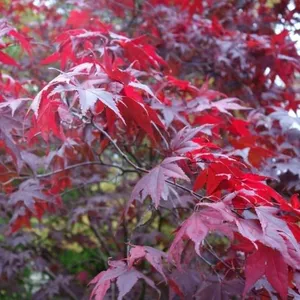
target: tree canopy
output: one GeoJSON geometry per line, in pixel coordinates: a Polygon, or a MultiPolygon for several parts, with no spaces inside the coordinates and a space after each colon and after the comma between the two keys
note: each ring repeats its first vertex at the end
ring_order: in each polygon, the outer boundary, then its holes
{"type": "Polygon", "coordinates": [[[300,155],[299,60],[300,1],[278,0],[67,0],[5,0],[0,3],[0,274],[0,299],[171,299],[300,299],[300,155]]]}

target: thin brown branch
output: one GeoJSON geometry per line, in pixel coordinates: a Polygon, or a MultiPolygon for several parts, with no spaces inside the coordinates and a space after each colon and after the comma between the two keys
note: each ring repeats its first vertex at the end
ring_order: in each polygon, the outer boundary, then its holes
{"type": "Polygon", "coordinates": [[[93,232],[95,236],[99,242],[104,251],[108,257],[111,257],[109,248],[107,246],[96,226],[91,223],[90,227],[93,232]]]}
{"type": "MultiPolygon", "coordinates": [[[[43,178],[52,176],[63,172],[66,171],[76,168],[89,165],[99,165],[101,166],[115,168],[121,170],[122,174],[127,173],[133,172],[137,172],[136,170],[132,169],[124,169],[120,166],[117,165],[104,163],[100,161],[88,161],[80,163],[79,163],[68,166],[62,169],[57,170],[50,172],[36,175],[35,177],[38,178],[43,178]]],[[[3,186],[7,185],[15,180],[23,180],[28,179],[33,177],[29,176],[17,176],[19,177],[14,177],[3,183],[0,183],[3,186]]]]}
{"type": "Polygon", "coordinates": [[[92,120],[91,119],[91,124],[92,124],[94,128],[101,132],[111,143],[124,160],[135,169],[139,171],[148,173],[149,171],[141,167],[140,167],[130,160],[128,157],[121,149],[117,144],[115,140],[103,129],[92,120]]]}
{"type": "Polygon", "coordinates": [[[100,161],[88,161],[80,163],[71,165],[61,169],[55,171],[37,175],[36,177],[38,178],[42,178],[51,176],[68,170],[84,166],[91,165],[98,165],[108,167],[116,168],[122,171],[122,173],[131,172],[137,172],[134,170],[126,170],[121,167],[117,165],[109,164],[104,163],[100,161]]]}
{"type": "MultiPolygon", "coordinates": [[[[117,144],[115,140],[103,129],[99,126],[92,120],[91,119],[91,124],[92,124],[94,128],[101,132],[101,133],[107,137],[117,151],[125,161],[135,169],[138,171],[145,173],[149,173],[149,170],[147,170],[137,165],[132,161],[129,158],[121,149],[117,144]]],[[[199,194],[194,192],[194,191],[179,184],[170,180],[166,180],[166,182],[180,189],[185,191],[202,201],[205,198],[199,194]]]]}

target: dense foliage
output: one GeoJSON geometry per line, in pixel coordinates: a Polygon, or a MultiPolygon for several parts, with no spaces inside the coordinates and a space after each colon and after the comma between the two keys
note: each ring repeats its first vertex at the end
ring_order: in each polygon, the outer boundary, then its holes
{"type": "Polygon", "coordinates": [[[300,68],[300,61],[295,42],[300,30],[300,1],[276,0],[99,0],[37,1],[23,0],[5,0],[0,2],[0,207],[0,299],[171,299],[300,299],[300,151],[299,93],[297,99],[297,73],[300,68]]]}

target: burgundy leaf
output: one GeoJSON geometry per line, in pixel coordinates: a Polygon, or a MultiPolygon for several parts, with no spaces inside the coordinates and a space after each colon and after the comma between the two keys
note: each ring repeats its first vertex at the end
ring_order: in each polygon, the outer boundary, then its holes
{"type": "Polygon", "coordinates": [[[188,181],[189,179],[178,165],[173,162],[184,159],[181,157],[171,157],[165,159],[162,163],[153,169],[139,181],[136,185],[133,190],[129,201],[128,206],[135,200],[142,202],[149,195],[152,199],[156,208],[158,208],[161,197],[165,187],[166,182],[165,181],[170,178],[178,179],[182,179],[188,181]]]}

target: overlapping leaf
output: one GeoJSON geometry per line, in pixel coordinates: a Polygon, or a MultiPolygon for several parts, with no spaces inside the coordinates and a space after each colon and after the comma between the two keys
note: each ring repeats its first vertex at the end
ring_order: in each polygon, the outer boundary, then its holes
{"type": "Polygon", "coordinates": [[[163,196],[164,191],[167,179],[171,178],[184,180],[189,181],[189,179],[182,170],[175,162],[184,159],[181,157],[171,157],[167,158],[157,166],[141,179],[139,181],[136,185],[133,190],[129,201],[128,206],[135,200],[143,202],[147,196],[150,196],[154,204],[155,208],[158,208],[160,200],[163,196]]]}
{"type": "Polygon", "coordinates": [[[111,284],[111,280],[116,279],[116,284],[119,291],[118,300],[121,300],[132,288],[136,284],[139,279],[143,279],[147,284],[153,288],[160,294],[159,290],[156,287],[153,281],[147,277],[142,273],[138,271],[133,267],[129,268],[124,262],[120,261],[110,261],[110,268],[106,271],[99,273],[89,284],[95,284],[90,299],[95,299],[100,300],[104,299],[104,297],[111,284]]]}
{"type": "Polygon", "coordinates": [[[163,258],[166,258],[167,255],[163,252],[154,248],[146,246],[134,246],[130,251],[129,263],[129,267],[131,267],[134,263],[136,261],[140,259],[144,258],[162,275],[167,283],[167,279],[165,274],[163,270],[163,258]]]}

